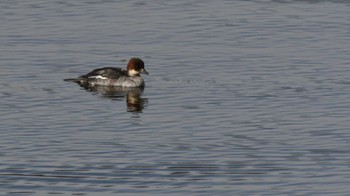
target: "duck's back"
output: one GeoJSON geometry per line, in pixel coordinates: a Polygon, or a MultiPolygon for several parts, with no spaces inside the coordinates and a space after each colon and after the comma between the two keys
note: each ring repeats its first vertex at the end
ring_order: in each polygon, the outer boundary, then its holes
{"type": "Polygon", "coordinates": [[[104,68],[99,68],[92,71],[87,74],[80,76],[82,78],[99,78],[118,79],[123,76],[127,76],[127,71],[120,68],[112,67],[102,67],[104,68]]]}

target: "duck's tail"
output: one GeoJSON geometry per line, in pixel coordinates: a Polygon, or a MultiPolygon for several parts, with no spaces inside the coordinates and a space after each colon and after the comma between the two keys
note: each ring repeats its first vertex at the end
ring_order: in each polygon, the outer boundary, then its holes
{"type": "Polygon", "coordinates": [[[79,78],[66,78],[68,79],[64,79],[64,81],[71,82],[73,82],[80,83],[81,79],[79,78]]]}

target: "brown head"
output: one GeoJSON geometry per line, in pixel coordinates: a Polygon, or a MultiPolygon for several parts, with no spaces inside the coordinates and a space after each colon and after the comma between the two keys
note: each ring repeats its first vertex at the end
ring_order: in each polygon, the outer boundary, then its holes
{"type": "Polygon", "coordinates": [[[149,74],[145,69],[144,66],[144,62],[139,58],[131,58],[128,63],[127,67],[128,75],[131,76],[139,76],[141,72],[142,73],[149,74]]]}

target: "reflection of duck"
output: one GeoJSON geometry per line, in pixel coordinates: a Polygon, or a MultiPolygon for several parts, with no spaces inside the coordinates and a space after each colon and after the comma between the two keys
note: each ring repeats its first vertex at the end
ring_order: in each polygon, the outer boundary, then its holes
{"type": "Polygon", "coordinates": [[[131,58],[128,63],[126,70],[119,68],[111,67],[107,67],[96,69],[92,71],[85,75],[82,75],[77,78],[73,78],[65,79],[65,81],[72,81],[82,85],[89,85],[93,86],[97,85],[110,86],[138,87],[144,86],[144,81],[140,75],[142,73],[148,74],[144,67],[144,63],[141,59],[137,58],[131,58]]]}
{"type": "Polygon", "coordinates": [[[80,86],[81,86],[88,91],[97,92],[97,93],[102,95],[105,97],[115,100],[120,100],[125,97],[126,97],[127,109],[128,112],[142,112],[145,103],[147,103],[148,99],[146,98],[142,98],[141,96],[143,92],[144,88],[145,87],[126,87],[106,86],[97,85],[93,86],[89,85],[84,85],[80,84],[80,86]]]}

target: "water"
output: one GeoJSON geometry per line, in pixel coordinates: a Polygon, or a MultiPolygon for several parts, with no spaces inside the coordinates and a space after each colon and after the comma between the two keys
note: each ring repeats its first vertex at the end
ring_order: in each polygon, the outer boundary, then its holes
{"type": "Polygon", "coordinates": [[[236,1],[178,1],[174,2],[152,1],[20,1],[15,0],[0,2],[0,68],[0,195],[235,195],[347,195],[350,191],[350,103],[349,75],[350,71],[349,38],[350,15],[347,1],[310,0],[306,1],[278,0],[236,1]],[[102,66],[125,66],[127,60],[134,56],[142,58],[150,75],[144,77],[146,84],[145,90],[110,93],[106,89],[86,90],[73,83],[63,82],[64,78],[77,76],[102,66]]]}

